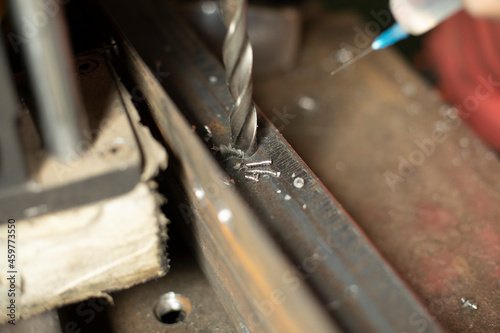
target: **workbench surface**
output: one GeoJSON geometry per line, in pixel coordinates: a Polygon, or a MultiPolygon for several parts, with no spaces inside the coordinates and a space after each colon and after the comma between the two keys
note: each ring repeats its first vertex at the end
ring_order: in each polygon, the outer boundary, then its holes
{"type": "MultiPolygon", "coordinates": [[[[407,283],[413,288],[444,328],[452,332],[500,332],[500,165],[498,155],[472,133],[458,115],[457,110],[445,104],[437,92],[428,84],[393,50],[377,51],[333,77],[328,73],[340,65],[339,60],[350,47],[354,54],[361,41],[355,38],[358,28],[364,31],[367,25],[352,13],[324,14],[306,22],[297,66],[287,73],[256,80],[254,85],[256,102],[299,154],[319,177],[407,283]]],[[[422,327],[427,323],[415,322],[422,327]]]]}

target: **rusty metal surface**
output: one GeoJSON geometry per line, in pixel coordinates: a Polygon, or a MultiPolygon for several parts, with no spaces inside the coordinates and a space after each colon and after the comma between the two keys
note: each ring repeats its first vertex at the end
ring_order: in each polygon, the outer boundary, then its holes
{"type": "MultiPolygon", "coordinates": [[[[308,23],[298,67],[286,74],[255,82],[255,99],[270,118],[277,116],[272,110],[287,108],[289,117],[280,124],[283,135],[335,196],[399,273],[418,293],[438,320],[451,332],[498,332],[500,328],[500,231],[499,217],[500,189],[499,157],[464,126],[455,111],[440,100],[437,93],[428,86],[391,50],[376,52],[332,78],[329,72],[339,66],[339,44],[356,46],[356,27],[364,30],[367,25],[355,16],[345,13],[318,15],[308,23]]],[[[411,321],[418,330],[424,330],[428,323],[412,316],[411,321]]]]}
{"type": "MultiPolygon", "coordinates": [[[[332,313],[341,326],[351,331],[378,332],[422,331],[439,332],[439,327],[379,255],[356,225],[334,200],[317,179],[283,140],[267,119],[259,118],[259,149],[250,160],[223,160],[237,187],[262,222],[301,271],[301,275],[284,277],[292,284],[304,281],[311,285],[326,309],[332,313]],[[260,172],[248,163],[268,161],[273,162],[262,163],[260,172]],[[261,175],[261,181],[254,182],[256,173],[261,175]],[[424,328],[419,327],[414,321],[426,323],[424,328]]],[[[220,147],[229,141],[228,111],[232,102],[226,86],[221,66],[189,32],[187,28],[166,10],[161,13],[161,25],[154,19],[160,11],[159,6],[152,12],[143,6],[140,12],[135,10],[127,15],[114,10],[115,18],[152,71],[159,66],[171,74],[161,81],[164,87],[174,94],[176,101],[203,139],[208,137],[211,147],[220,147]],[[153,23],[146,26],[140,17],[146,17],[153,23]],[[139,37],[141,33],[148,36],[147,43],[139,37]],[[138,21],[142,22],[140,31],[134,27],[138,21]]],[[[160,105],[152,105],[154,117],[158,117],[159,125],[181,161],[186,157],[182,149],[183,143],[168,137],[175,130],[161,117],[172,117],[169,99],[154,96],[159,93],[156,83],[147,78],[142,86],[150,103],[160,100],[165,110],[164,115],[156,114],[161,109],[160,105]]],[[[200,238],[205,255],[212,256],[210,263],[216,270],[220,283],[227,283],[229,270],[219,270],[220,261],[213,257],[213,244],[203,235],[209,230],[203,225],[195,225],[194,232],[200,238]]],[[[195,214],[202,218],[207,209],[197,206],[195,214]]],[[[260,250],[264,243],[258,240],[252,251],[260,250]]],[[[183,162],[189,177],[193,177],[190,170],[191,164],[183,162]]],[[[195,171],[201,174],[205,172],[198,167],[195,171]]],[[[229,293],[239,292],[230,288],[229,293]]],[[[309,307],[303,306],[301,312],[309,307]]],[[[232,301],[239,301],[232,296],[232,301]]],[[[243,317],[250,314],[243,312],[243,317]]]]}

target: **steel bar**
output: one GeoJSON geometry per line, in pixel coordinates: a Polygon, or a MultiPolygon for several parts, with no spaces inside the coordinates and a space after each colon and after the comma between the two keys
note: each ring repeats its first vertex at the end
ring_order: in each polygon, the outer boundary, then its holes
{"type": "Polygon", "coordinates": [[[24,58],[39,114],[39,119],[43,140],[49,152],[60,161],[65,162],[83,149],[82,131],[88,130],[88,125],[83,113],[83,106],[74,76],[75,69],[68,36],[63,14],[63,10],[57,1],[27,0],[9,0],[8,5],[17,33],[14,45],[14,50],[21,53],[24,58]]]}
{"type": "Polygon", "coordinates": [[[175,105],[163,90],[152,73],[143,62],[131,45],[123,40],[123,50],[127,58],[128,67],[151,107],[152,115],[165,139],[182,166],[182,182],[195,211],[198,215],[193,228],[203,230],[199,240],[205,243],[203,248],[211,247],[213,251],[210,265],[223,267],[226,273],[220,283],[231,286],[230,293],[234,296],[233,300],[240,309],[245,309],[242,316],[235,319],[240,327],[244,327],[252,332],[273,332],[284,331],[292,333],[307,332],[336,332],[335,326],[330,321],[302,283],[293,288],[282,280],[282,275],[287,272],[294,274],[295,270],[276,247],[261,226],[255,223],[256,218],[237,194],[228,182],[224,182],[219,175],[223,174],[200,140],[192,132],[190,127],[175,105]],[[264,320],[252,320],[257,313],[259,304],[270,301],[278,292],[282,301],[274,307],[274,311],[264,320]]]}

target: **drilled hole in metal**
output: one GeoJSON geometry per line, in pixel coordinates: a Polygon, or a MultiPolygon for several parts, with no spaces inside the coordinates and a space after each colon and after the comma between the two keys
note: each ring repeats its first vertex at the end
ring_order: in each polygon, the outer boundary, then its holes
{"type": "Polygon", "coordinates": [[[92,59],[86,58],[81,58],[76,60],[76,67],[78,74],[83,75],[91,73],[96,70],[99,66],[98,62],[92,59]]]}
{"type": "Polygon", "coordinates": [[[155,307],[154,311],[156,318],[160,321],[165,324],[175,324],[184,321],[188,317],[191,312],[192,307],[189,299],[180,294],[172,292],[168,292],[160,297],[155,307]]]}

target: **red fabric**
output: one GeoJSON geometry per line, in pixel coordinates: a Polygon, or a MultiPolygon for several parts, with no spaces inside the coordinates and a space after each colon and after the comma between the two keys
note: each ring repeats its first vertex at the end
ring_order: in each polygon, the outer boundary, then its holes
{"type": "Polygon", "coordinates": [[[425,48],[431,64],[437,73],[439,80],[440,89],[451,104],[459,108],[462,116],[477,133],[498,150],[500,150],[500,21],[492,21],[473,18],[464,12],[460,12],[440,25],[431,32],[425,42],[425,48]]]}

